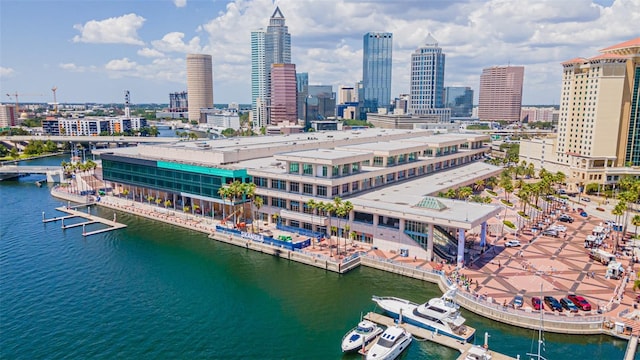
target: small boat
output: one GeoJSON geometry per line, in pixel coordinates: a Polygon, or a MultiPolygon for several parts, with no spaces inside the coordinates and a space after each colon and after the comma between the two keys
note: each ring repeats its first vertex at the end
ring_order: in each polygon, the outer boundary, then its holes
{"type": "Polygon", "coordinates": [[[377,340],[367,353],[366,360],[392,360],[397,358],[410,344],[412,340],[412,336],[403,328],[396,326],[387,328],[377,340]]]}
{"type": "Polygon", "coordinates": [[[466,353],[465,360],[491,360],[492,358],[491,354],[488,348],[476,345],[475,345],[469,349],[466,353]]]}
{"type": "Polygon", "coordinates": [[[466,319],[460,314],[459,305],[455,303],[455,295],[458,288],[454,283],[447,292],[441,298],[434,298],[423,304],[414,303],[407,300],[394,297],[379,297],[375,296],[371,299],[386,312],[394,318],[398,318],[399,314],[403,313],[404,322],[448,336],[460,341],[471,342],[475,333],[475,329],[464,325],[466,319]]]}
{"type": "Polygon", "coordinates": [[[376,339],[384,330],[376,324],[368,320],[363,320],[358,323],[358,325],[350,331],[343,337],[341,346],[343,352],[347,352],[356,351],[365,346],[372,341],[376,339]]]}

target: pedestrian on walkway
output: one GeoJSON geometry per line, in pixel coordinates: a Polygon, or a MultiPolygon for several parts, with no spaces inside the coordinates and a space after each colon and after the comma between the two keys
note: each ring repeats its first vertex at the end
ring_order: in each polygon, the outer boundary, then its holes
{"type": "Polygon", "coordinates": [[[502,262],[498,261],[498,268],[501,268],[501,263],[502,262]]]}

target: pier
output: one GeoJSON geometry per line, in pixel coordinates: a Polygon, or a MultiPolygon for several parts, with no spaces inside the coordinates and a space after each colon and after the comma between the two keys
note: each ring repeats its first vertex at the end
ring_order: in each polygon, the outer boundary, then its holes
{"type": "MultiPolygon", "coordinates": [[[[465,359],[467,352],[474,346],[471,344],[457,340],[445,335],[409,324],[403,323],[399,325],[404,328],[415,337],[426,340],[457,350],[461,353],[459,360],[465,359]]],[[[373,312],[369,312],[364,317],[365,319],[386,326],[395,326],[395,319],[373,312]]],[[[495,360],[514,360],[516,359],[506,355],[491,351],[492,359],[495,360]]]]}
{"type": "Polygon", "coordinates": [[[624,356],[624,360],[633,360],[635,357],[637,349],[637,347],[639,339],[638,335],[633,335],[629,340],[627,348],[624,356]]]}
{"type": "Polygon", "coordinates": [[[63,216],[55,217],[47,219],[43,210],[42,215],[42,222],[45,223],[60,221],[62,222],[61,228],[64,230],[82,226],[83,230],[82,235],[85,237],[106,232],[120,229],[125,227],[128,225],[116,222],[116,217],[114,212],[114,220],[112,221],[96,216],[90,214],[90,206],[87,206],[87,213],[77,210],[78,206],[86,206],[87,204],[83,205],[75,206],[74,207],[66,206],[56,208],[56,210],[68,214],[63,216]],[[109,226],[103,229],[87,232],[84,230],[86,225],[96,224],[97,223],[109,226]],[[68,225],[63,224],[65,219],[75,218],[75,217],[79,217],[88,221],[68,225]]]}

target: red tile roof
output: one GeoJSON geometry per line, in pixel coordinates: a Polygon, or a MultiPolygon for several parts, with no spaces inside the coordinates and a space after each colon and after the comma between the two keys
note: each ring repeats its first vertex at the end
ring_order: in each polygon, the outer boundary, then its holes
{"type": "Polygon", "coordinates": [[[577,63],[582,63],[588,60],[584,58],[577,57],[567,61],[563,62],[562,65],[577,63]]]}
{"type": "Polygon", "coordinates": [[[634,39],[623,42],[600,50],[602,52],[617,50],[626,48],[635,47],[640,47],[640,37],[634,39]]]}
{"type": "Polygon", "coordinates": [[[625,59],[628,57],[626,56],[610,53],[605,53],[594,57],[589,58],[589,61],[603,59],[625,59]]]}

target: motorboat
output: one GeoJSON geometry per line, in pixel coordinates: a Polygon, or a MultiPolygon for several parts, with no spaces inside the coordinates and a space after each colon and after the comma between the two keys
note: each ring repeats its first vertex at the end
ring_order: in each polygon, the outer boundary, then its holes
{"type": "Polygon", "coordinates": [[[374,340],[383,332],[383,328],[378,326],[377,324],[368,320],[361,320],[355,328],[351,329],[343,338],[341,347],[343,352],[350,352],[359,350],[374,340]]]}
{"type": "Polygon", "coordinates": [[[432,298],[428,302],[421,304],[414,303],[407,300],[394,297],[381,297],[373,296],[372,300],[386,312],[391,316],[397,319],[402,312],[404,322],[448,336],[460,341],[471,342],[475,333],[475,329],[464,324],[466,320],[460,313],[459,309],[459,305],[455,303],[455,296],[457,291],[457,287],[454,283],[445,294],[439,298],[432,298]]]}
{"type": "Polygon", "coordinates": [[[491,354],[487,347],[483,346],[475,345],[469,349],[466,353],[465,360],[491,360],[492,358],[491,354]]]}
{"type": "Polygon", "coordinates": [[[366,356],[366,360],[392,360],[397,358],[410,344],[412,340],[412,335],[403,328],[396,325],[387,328],[368,351],[366,356]]]}

